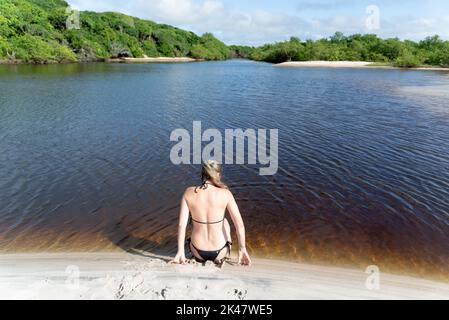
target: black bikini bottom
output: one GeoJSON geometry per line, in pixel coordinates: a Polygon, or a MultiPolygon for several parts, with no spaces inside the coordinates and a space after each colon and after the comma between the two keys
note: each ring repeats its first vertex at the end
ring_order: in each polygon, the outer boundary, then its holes
{"type": "MultiPolygon", "coordinates": [[[[211,261],[215,262],[215,261],[223,249],[228,248],[228,255],[230,254],[230,250],[232,243],[233,242],[227,241],[226,243],[221,249],[217,250],[209,251],[201,250],[196,247],[195,246],[191,240],[191,238],[189,238],[188,240],[187,238],[187,243],[192,245],[192,246],[197,252],[199,256],[198,258],[191,250],[190,250],[195,259],[199,262],[211,261]]],[[[190,249],[190,245],[189,248],[190,249]]]]}

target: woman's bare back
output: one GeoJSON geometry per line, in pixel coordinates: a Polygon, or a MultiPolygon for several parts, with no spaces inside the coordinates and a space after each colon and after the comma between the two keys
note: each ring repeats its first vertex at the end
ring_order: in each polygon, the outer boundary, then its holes
{"type": "Polygon", "coordinates": [[[183,195],[180,205],[178,229],[178,251],[172,262],[185,264],[185,239],[189,216],[191,216],[193,228],[191,234],[190,249],[193,255],[201,261],[220,261],[226,253],[225,247],[230,254],[231,237],[230,232],[230,226],[225,216],[227,210],[236,229],[239,248],[238,259],[238,264],[251,265],[251,260],[245,246],[245,227],[238,207],[233,195],[221,180],[221,166],[217,161],[209,160],[203,164],[201,176],[202,186],[187,188],[183,195]]]}
{"type": "Polygon", "coordinates": [[[216,250],[222,247],[229,239],[229,225],[225,217],[226,209],[231,197],[230,191],[226,189],[216,187],[212,185],[207,184],[203,187],[191,187],[186,190],[185,197],[192,219],[192,223],[193,227],[191,237],[192,241],[196,247],[202,250],[216,250]]]}

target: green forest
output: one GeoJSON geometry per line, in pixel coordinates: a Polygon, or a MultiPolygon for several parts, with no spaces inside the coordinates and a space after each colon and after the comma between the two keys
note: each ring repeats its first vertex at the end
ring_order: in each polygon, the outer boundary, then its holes
{"type": "Polygon", "coordinates": [[[434,66],[449,67],[449,41],[444,41],[438,36],[428,37],[422,41],[416,42],[408,40],[402,41],[396,38],[388,39],[382,39],[373,34],[358,34],[346,36],[340,32],[336,32],[333,36],[327,39],[301,41],[300,39],[293,37],[288,41],[265,45],[257,48],[241,47],[236,47],[233,49],[242,56],[255,60],[276,63],[288,61],[310,61],[314,60],[335,61],[366,61],[406,68],[429,65],[434,66]]]}
{"type": "Polygon", "coordinates": [[[207,60],[224,60],[230,58],[243,58],[274,63],[289,61],[306,61],[315,60],[338,61],[366,61],[403,67],[414,67],[423,65],[449,67],[449,41],[444,41],[437,36],[429,37],[419,42],[395,39],[382,39],[372,34],[357,34],[349,36],[336,32],[332,37],[314,41],[310,40],[302,41],[298,38],[294,37],[287,41],[255,47],[241,46],[228,46],[209,33],[199,36],[192,32],[114,12],[100,13],[85,11],[80,12],[79,18],[80,28],[67,28],[66,22],[70,14],[67,10],[68,4],[62,0],[0,0],[0,61],[14,63],[20,62],[29,63],[49,63],[99,61],[111,58],[130,57],[188,57],[207,60]]]}
{"type": "Polygon", "coordinates": [[[132,57],[142,57],[146,55],[152,57],[190,57],[198,59],[215,60],[227,59],[230,53],[229,48],[211,34],[207,33],[201,36],[170,26],[140,19],[118,13],[99,13],[82,11],[79,16],[80,28],[67,28],[66,22],[71,12],[67,12],[68,4],[62,0],[0,0],[0,60],[31,63],[49,63],[104,60],[109,58],[132,57]]]}

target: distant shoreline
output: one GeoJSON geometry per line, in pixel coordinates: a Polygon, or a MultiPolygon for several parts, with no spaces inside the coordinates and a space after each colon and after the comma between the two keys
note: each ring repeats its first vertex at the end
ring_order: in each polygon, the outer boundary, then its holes
{"type": "MultiPolygon", "coordinates": [[[[407,70],[430,71],[442,71],[449,72],[449,68],[433,66],[426,66],[406,68],[407,67],[397,67],[387,64],[383,64],[375,62],[359,61],[291,61],[274,64],[275,67],[296,68],[355,68],[378,69],[407,70]]],[[[0,65],[44,65],[67,64],[98,63],[98,62],[107,63],[179,63],[200,62],[207,61],[203,59],[197,59],[186,57],[145,57],[135,58],[128,57],[120,58],[99,59],[90,61],[78,61],[74,62],[70,61],[38,63],[29,63],[18,60],[0,60],[0,65]]],[[[250,61],[259,62],[251,59],[245,59],[250,61]]]]}
{"type": "Polygon", "coordinates": [[[426,66],[420,67],[407,68],[401,67],[396,67],[391,65],[383,64],[379,64],[374,62],[358,61],[293,61],[289,62],[285,62],[274,65],[277,67],[285,67],[308,68],[316,68],[320,67],[325,68],[375,68],[388,69],[409,70],[442,71],[449,71],[449,68],[437,67],[426,66]]]}
{"type": "Polygon", "coordinates": [[[149,62],[154,63],[181,62],[189,62],[204,61],[202,60],[186,57],[152,57],[132,58],[126,57],[124,58],[107,59],[106,62],[117,63],[147,63],[149,62]]]}
{"type": "Polygon", "coordinates": [[[197,59],[186,57],[148,57],[143,57],[135,58],[127,57],[121,58],[117,58],[99,59],[87,61],[70,61],[56,62],[34,63],[24,62],[20,60],[0,60],[0,65],[44,65],[67,64],[95,63],[99,62],[114,63],[172,63],[187,62],[191,62],[206,61],[203,59],[197,59]]]}

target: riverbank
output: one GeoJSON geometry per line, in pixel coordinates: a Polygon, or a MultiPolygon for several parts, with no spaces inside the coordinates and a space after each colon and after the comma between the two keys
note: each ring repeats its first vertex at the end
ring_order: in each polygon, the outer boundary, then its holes
{"type": "Polygon", "coordinates": [[[195,59],[187,57],[151,57],[133,58],[125,57],[123,58],[97,59],[90,61],[79,61],[75,62],[71,61],[57,62],[32,63],[27,63],[20,60],[0,60],[0,65],[13,65],[32,64],[36,65],[45,64],[58,64],[81,63],[94,63],[98,62],[117,63],[174,63],[189,62],[206,61],[201,59],[195,59]]]}
{"type": "Polygon", "coordinates": [[[365,284],[368,275],[361,270],[318,266],[266,259],[255,259],[253,267],[245,267],[227,264],[220,268],[212,265],[190,264],[184,266],[168,264],[169,257],[151,255],[146,253],[137,254],[121,253],[37,253],[35,254],[8,254],[0,256],[0,299],[186,299],[229,299],[233,300],[254,299],[449,299],[449,284],[415,278],[380,273],[380,289],[368,290],[365,284]]]}
{"type": "Polygon", "coordinates": [[[385,64],[381,64],[372,62],[360,61],[293,61],[289,62],[285,62],[274,65],[277,67],[306,67],[339,68],[377,68],[390,69],[413,70],[420,70],[443,71],[448,71],[449,73],[449,68],[427,66],[411,68],[395,67],[391,65],[385,64]]]}
{"type": "Polygon", "coordinates": [[[106,60],[106,62],[117,63],[173,63],[186,62],[190,62],[203,61],[201,60],[195,59],[187,57],[151,57],[135,58],[131,58],[125,57],[127,58],[110,59],[106,60]]]}
{"type": "MultiPolygon", "coordinates": [[[[413,68],[397,67],[387,64],[362,61],[292,61],[290,62],[286,62],[274,64],[275,67],[285,67],[308,68],[372,68],[370,69],[378,68],[385,69],[408,70],[437,71],[445,71],[449,72],[449,68],[430,66],[415,67],[413,68]]],[[[95,63],[99,62],[114,63],[182,63],[208,61],[204,59],[197,59],[186,57],[149,57],[135,58],[125,57],[123,58],[97,59],[90,61],[81,61],[73,62],[69,61],[57,62],[33,63],[27,63],[20,60],[0,60],[0,65],[25,65],[60,64],[83,63],[95,63]]]]}

